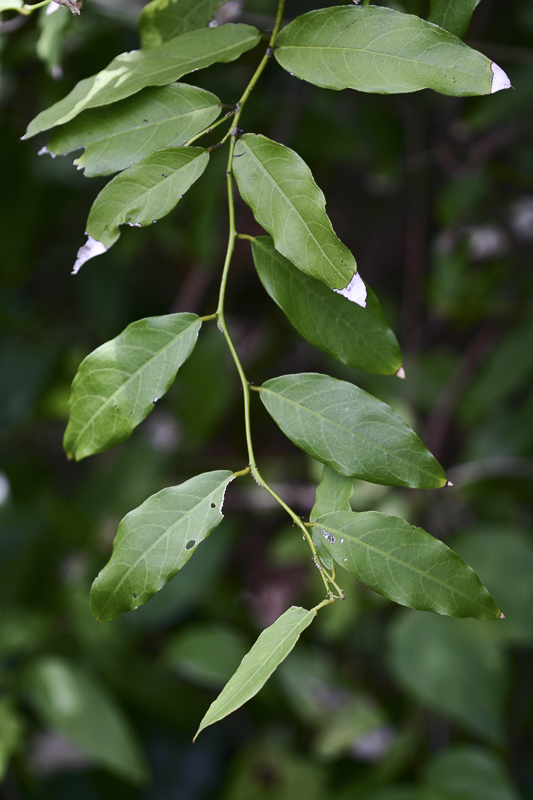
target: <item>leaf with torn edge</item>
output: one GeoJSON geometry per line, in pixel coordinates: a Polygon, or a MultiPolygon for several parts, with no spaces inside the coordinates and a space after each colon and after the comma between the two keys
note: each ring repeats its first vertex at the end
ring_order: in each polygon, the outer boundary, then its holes
{"type": "Polygon", "coordinates": [[[501,68],[482,54],[470,48],[452,34],[416,16],[391,9],[372,6],[357,7],[344,5],[310,12],[298,17],[281,31],[276,42],[275,57],[279,64],[292,74],[317,86],[337,90],[349,88],[367,92],[386,94],[412,92],[428,88],[447,95],[462,96],[490,94],[511,87],[509,79],[501,68]]]}
{"type": "Polygon", "coordinates": [[[148,155],[111,180],[98,195],[89,213],[86,230],[89,241],[79,249],[72,273],[76,274],[86,261],[107,251],[120,237],[120,226],[125,224],[137,227],[147,226],[160,219],[171,211],[194,182],[203,174],[209,159],[209,153],[203,148],[169,148],[148,155]]]}
{"type": "Polygon", "coordinates": [[[292,150],[261,135],[245,134],[236,145],[233,169],[240,193],[245,201],[251,208],[257,221],[272,236],[276,250],[287,258],[301,271],[323,282],[331,289],[364,307],[366,303],[366,288],[358,273],[355,260],[351,252],[336,236],[325,210],[325,197],[315,182],[309,168],[300,156],[292,150]]]}
{"type": "Polygon", "coordinates": [[[475,9],[479,4],[481,0],[430,0],[430,13],[428,21],[433,23],[448,31],[458,37],[462,37],[467,30],[473,13],[475,9]]]}
{"type": "Polygon", "coordinates": [[[89,78],[80,81],[66,97],[41,113],[29,124],[24,140],[54,126],[64,124],[86,109],[107,105],[130,96],[148,86],[162,86],[172,83],[188,73],[205,68],[216,62],[226,63],[236,59],[244,52],[256,46],[259,41],[259,32],[251,26],[240,24],[227,24],[219,27],[193,30],[149,50],[136,50],[119,55],[104,70],[89,78]]]}
{"type": "Polygon", "coordinates": [[[222,507],[227,486],[234,477],[232,472],[225,470],[205,473],[195,477],[178,486],[166,488],[151,497],[124,517],[119,525],[110,560],[92,584],[90,598],[91,611],[98,621],[109,621],[144,604],[169,582],[191,557],[198,546],[223,519],[222,507]]]}
{"type": "Polygon", "coordinates": [[[207,26],[213,18],[224,0],[152,0],[143,9],[139,17],[138,26],[142,49],[147,49],[156,46],[174,38],[186,32],[207,26]]]}
{"type": "Polygon", "coordinates": [[[416,609],[457,617],[473,617],[479,619],[497,619],[501,612],[475,572],[452,550],[420,528],[413,527],[403,519],[376,512],[357,513],[342,511],[321,516],[316,522],[315,531],[323,540],[327,549],[336,562],[345,568],[368,587],[397,603],[416,609]]]}
{"type": "MultiPolygon", "coordinates": [[[[315,503],[311,511],[309,519],[313,522],[326,513],[341,511],[351,511],[350,500],[354,490],[353,480],[336,472],[324,464],[322,477],[317,487],[315,503]]],[[[317,534],[316,528],[313,528],[313,541],[320,559],[326,569],[331,570],[333,563],[331,555],[325,546],[323,538],[317,534]]]]}
{"type": "Polygon", "coordinates": [[[400,348],[394,334],[388,325],[378,300],[371,290],[367,289],[366,308],[350,302],[338,293],[331,292],[325,285],[295,268],[293,264],[276,250],[270,237],[256,237],[252,244],[254,263],[260,279],[267,292],[282,310],[299,333],[312,344],[349,366],[380,374],[392,374],[397,372],[402,363],[400,348]]]}
{"type": "Polygon", "coordinates": [[[447,481],[443,469],[417,436],[389,406],[350,383],[315,373],[304,373],[279,377],[267,381],[260,389],[260,396],[269,413],[288,438],[305,452],[342,475],[379,484],[416,488],[433,489],[445,486],[447,481]]]}
{"type": "Polygon", "coordinates": [[[211,124],[220,115],[220,100],[213,94],[197,87],[181,83],[176,83],[165,87],[150,87],[129,98],[105,107],[89,110],[54,131],[46,148],[42,149],[41,153],[64,154],[83,148],[85,152],[73,162],[79,169],[83,169],[86,177],[109,174],[123,170],[151,153],[172,147],[179,147],[211,124]]]}
{"type": "Polygon", "coordinates": [[[172,384],[178,370],[194,349],[202,321],[193,313],[179,313],[171,315],[143,319],[130,324],[119,336],[101,346],[83,360],[73,381],[69,403],[69,419],[64,438],[64,448],[68,456],[78,460],[107,449],[126,440],[138,424],[145,419],[172,384]]]}
{"type": "Polygon", "coordinates": [[[227,716],[239,708],[256,695],[279,665],[293,649],[301,634],[311,623],[316,615],[316,610],[307,610],[293,605],[271,625],[263,631],[234,674],[217,698],[211,705],[201,722],[194,740],[202,730],[227,716]]]}

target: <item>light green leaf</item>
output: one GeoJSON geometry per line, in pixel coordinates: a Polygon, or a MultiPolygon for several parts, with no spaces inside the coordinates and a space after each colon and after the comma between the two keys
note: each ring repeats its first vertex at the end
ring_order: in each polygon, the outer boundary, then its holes
{"type": "Polygon", "coordinates": [[[401,354],[397,340],[387,323],[378,300],[371,290],[367,288],[367,301],[364,309],[357,304],[348,302],[346,298],[327,289],[322,282],[316,280],[297,269],[275,249],[271,237],[257,237],[252,244],[253,256],[257,272],[267,292],[283,311],[297,331],[312,344],[351,367],[359,368],[371,372],[389,374],[396,373],[402,364],[401,354]]]}
{"type": "Polygon", "coordinates": [[[310,611],[293,605],[271,625],[263,631],[230,680],[217,698],[211,705],[201,722],[195,737],[204,729],[227,716],[240,707],[257,694],[278,666],[293,649],[301,634],[312,622],[317,613],[314,609],[310,611]]]}
{"type": "Polygon", "coordinates": [[[448,547],[420,528],[414,527],[404,520],[376,512],[357,513],[342,511],[323,515],[316,522],[315,533],[323,537],[326,548],[337,562],[370,588],[395,602],[413,608],[456,617],[473,617],[479,619],[498,619],[500,610],[474,571],[448,547]]]}
{"type": "Polygon", "coordinates": [[[198,148],[169,148],[148,155],[111,180],[98,195],[89,213],[86,230],[88,237],[86,244],[79,249],[72,273],[76,274],[86,261],[107,251],[120,238],[120,226],[125,224],[137,227],[146,226],[162,218],[175,207],[183,195],[204,172],[210,159],[208,151],[198,148]]]}
{"type": "Polygon", "coordinates": [[[79,460],[94,453],[101,452],[127,439],[135,428],[153,409],[154,405],[172,384],[179,368],[188,357],[195,345],[201,325],[199,318],[195,314],[183,313],[166,316],[148,318],[131,323],[119,336],[101,346],[83,360],[73,381],[69,406],[69,420],[64,439],[64,448],[68,456],[79,460]]]}
{"type": "Polygon", "coordinates": [[[130,96],[148,86],[161,86],[172,83],[188,73],[207,67],[216,62],[228,62],[236,59],[244,52],[256,46],[259,40],[259,32],[251,26],[239,24],[229,24],[214,28],[207,28],[188,32],[148,51],[140,50],[124,53],[117,57],[101,72],[79,82],[65,98],[39,114],[29,125],[24,138],[28,138],[54,126],[64,124],[86,109],[107,105],[130,96]]]}
{"type": "Polygon", "coordinates": [[[163,653],[163,661],[166,666],[192,682],[209,687],[221,687],[229,680],[248,650],[245,638],[236,630],[212,624],[196,624],[178,632],[169,641],[163,653]]]}
{"type": "Polygon", "coordinates": [[[220,115],[220,101],[216,96],[202,89],[184,84],[177,83],[169,86],[148,88],[131,97],[107,107],[89,110],[54,131],[47,146],[47,151],[54,154],[64,154],[84,147],[85,151],[74,163],[89,177],[109,174],[125,169],[149,154],[170,147],[180,147],[212,123],[220,115]]]}
{"type": "Polygon", "coordinates": [[[481,738],[502,746],[504,739],[503,717],[508,681],[508,664],[502,649],[487,636],[484,626],[473,620],[453,620],[449,618],[421,612],[405,612],[396,618],[391,629],[391,664],[394,677],[410,694],[433,710],[457,722],[468,731],[481,738]]]}
{"type": "Polygon", "coordinates": [[[431,0],[431,8],[428,20],[453,34],[458,37],[462,37],[468,28],[473,12],[479,4],[481,0],[431,0]]]}
{"type": "MultiPolygon", "coordinates": [[[[353,480],[336,472],[328,467],[324,466],[321,480],[317,487],[315,503],[311,511],[309,519],[313,522],[326,513],[340,511],[351,511],[350,498],[353,493],[353,480]]],[[[313,529],[313,539],[319,556],[326,569],[331,570],[333,563],[331,555],[325,546],[323,538],[313,529]]]]}
{"type": "Polygon", "coordinates": [[[349,88],[361,91],[386,94],[411,92],[429,88],[444,94],[457,96],[489,94],[510,87],[510,82],[503,70],[479,52],[471,49],[450,33],[417,17],[386,8],[371,6],[360,7],[339,6],[310,12],[298,17],[281,31],[277,39],[275,57],[282,67],[297,77],[321,87],[338,90],[349,88]]]}
{"type": "Polygon", "coordinates": [[[212,20],[223,0],[153,0],[143,8],[139,18],[138,27],[142,48],[147,49],[161,44],[189,31],[204,27],[212,20]]]}
{"type": "Polygon", "coordinates": [[[342,475],[380,484],[430,489],[445,486],[446,479],[442,468],[416,435],[389,406],[350,383],[315,373],[303,373],[271,379],[261,386],[260,396],[268,411],[284,433],[301,449],[342,475]]]}
{"type": "Polygon", "coordinates": [[[43,723],[67,737],[98,765],[107,768],[121,777],[136,783],[144,782],[147,778],[147,771],[143,754],[126,719],[105,687],[83,669],[58,656],[44,656],[31,664],[26,676],[25,689],[30,701],[43,723]]]}
{"type": "Polygon", "coordinates": [[[233,169],[241,195],[252,210],[256,219],[272,236],[276,250],[289,259],[301,271],[324,282],[331,289],[364,307],[367,289],[356,272],[356,263],[352,254],[336,236],[325,211],[325,197],[315,182],[308,166],[294,151],[261,135],[245,134],[236,145],[233,169]]]}
{"type": "Polygon", "coordinates": [[[222,506],[227,486],[234,476],[230,471],[214,471],[197,476],[178,486],[166,488],[149,498],[140,506],[127,514],[119,524],[111,558],[92,585],[90,600],[92,613],[100,622],[109,621],[145,603],[171,579],[191,557],[198,546],[223,519],[222,506]]]}
{"type": "Polygon", "coordinates": [[[502,758],[492,750],[471,744],[453,746],[437,754],[429,763],[424,772],[424,785],[433,790],[438,800],[519,800],[519,794],[513,785],[502,758]]]}
{"type": "Polygon", "coordinates": [[[24,4],[24,0],[0,0],[0,12],[10,10],[17,10],[21,8],[24,4]]]}

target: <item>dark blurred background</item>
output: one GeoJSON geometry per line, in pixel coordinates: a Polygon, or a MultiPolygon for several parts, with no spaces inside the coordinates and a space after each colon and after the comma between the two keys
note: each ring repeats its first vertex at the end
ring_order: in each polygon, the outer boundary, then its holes
{"type": "MultiPolygon", "coordinates": [[[[191,742],[199,720],[260,631],[290,605],[319,602],[322,590],[302,539],[250,477],[228,489],[223,523],[173,581],[145,607],[114,622],[98,626],[88,610],[89,585],[108,558],[119,519],[155,491],[211,469],[242,469],[246,463],[239,379],[217,327],[207,325],[172,389],[126,444],[77,464],[67,462],[62,447],[70,383],[82,358],[138,318],[180,311],[210,314],[215,308],[227,229],[223,151],[215,152],[206,173],[171,214],[147,230],[125,228],[113,249],[69,276],[91,204],[106,179],[85,179],[68,157],[37,156],[46,139],[20,142],[28,121],[118,54],[138,47],[136,20],[143,3],[132,0],[86,0],[82,14],[1,15],[0,410],[0,798],[18,799],[269,800],[511,800],[533,798],[533,554],[531,493],[533,474],[533,270],[533,3],[529,0],[481,0],[465,39],[505,69],[515,89],[484,98],[458,99],[425,92],[394,97],[330,92],[299,82],[272,63],[242,116],[244,130],[260,132],[298,150],[325,193],[334,229],[355,254],[362,277],[376,291],[402,347],[407,380],[367,375],[341,365],[304,342],[269,299],[255,274],[247,242],[238,243],[229,283],[226,316],[249,378],[254,382],[289,372],[318,371],[352,381],[393,406],[441,461],[455,487],[430,493],[356,483],[352,508],[401,515],[445,541],[476,569],[507,617],[498,623],[452,620],[399,608],[361,586],[346,572],[340,579],[348,599],[325,610],[278,672],[253,701],[191,742]]],[[[289,444],[253,396],[254,442],[261,471],[298,513],[309,514],[322,467],[289,444]]],[[[230,103],[237,100],[258,62],[258,50],[237,61],[185,77],[230,103]]],[[[274,0],[247,0],[234,17],[266,29],[272,25],[274,0]]],[[[237,198],[237,228],[242,233],[260,233],[247,207],[237,198]]],[[[430,2],[405,0],[387,5],[427,17],[430,2]]],[[[287,18],[325,3],[289,0],[287,18]]]]}

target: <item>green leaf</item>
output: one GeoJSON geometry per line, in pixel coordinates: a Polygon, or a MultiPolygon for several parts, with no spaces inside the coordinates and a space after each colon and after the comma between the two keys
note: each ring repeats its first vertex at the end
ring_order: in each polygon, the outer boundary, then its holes
{"type": "Polygon", "coordinates": [[[36,53],[41,60],[46,66],[52,77],[58,78],[62,77],[62,71],[61,67],[62,57],[62,48],[64,37],[72,19],[72,13],[65,7],[57,7],[53,13],[46,13],[48,6],[41,10],[38,23],[40,31],[39,39],[36,44],[36,53]]]}
{"type": "Polygon", "coordinates": [[[158,399],[166,392],[173,382],[177,372],[194,348],[202,323],[195,314],[181,313],[167,316],[147,318],[132,323],[117,337],[101,346],[83,360],[73,381],[69,405],[70,415],[64,438],[64,448],[68,456],[79,460],[94,453],[101,452],[127,439],[138,424],[150,413],[158,399]]]}
{"type": "Polygon", "coordinates": [[[8,697],[5,696],[0,699],[0,780],[3,781],[6,775],[11,758],[21,746],[24,738],[24,723],[23,719],[8,697]]]}
{"type": "Polygon", "coordinates": [[[204,27],[212,20],[223,0],[153,0],[143,8],[139,18],[138,27],[142,48],[147,49],[161,44],[189,31],[204,27]]]}
{"type": "Polygon", "coordinates": [[[195,737],[196,738],[202,730],[227,716],[240,707],[257,694],[278,666],[293,649],[301,634],[311,623],[316,615],[316,611],[292,606],[271,625],[263,631],[230,680],[217,698],[211,705],[201,722],[195,737]]]}
{"type": "Polygon", "coordinates": [[[474,620],[457,620],[421,612],[405,612],[394,620],[391,630],[391,664],[394,677],[410,694],[436,712],[455,721],[476,736],[502,746],[504,739],[503,715],[508,681],[508,664],[502,649],[486,635],[485,627],[474,620]]]}
{"type": "Polygon", "coordinates": [[[260,279],[269,295],[279,306],[299,333],[312,344],[349,366],[376,373],[389,374],[396,373],[402,364],[401,354],[397,340],[387,323],[378,300],[371,290],[367,289],[367,301],[364,309],[356,303],[351,303],[344,297],[330,291],[320,282],[298,270],[276,250],[270,237],[257,237],[252,244],[254,262],[260,279]]]}
{"type": "Polygon", "coordinates": [[[468,47],[453,35],[413,15],[404,14],[391,9],[372,6],[359,7],[340,6],[310,12],[298,17],[281,31],[276,42],[275,57],[282,67],[297,77],[321,87],[338,90],[349,88],[361,91],[386,94],[411,92],[429,88],[444,94],[457,96],[489,94],[510,87],[510,82],[503,70],[480,53],[468,47]]]}
{"type": "Polygon", "coordinates": [[[24,0],[0,0],[0,12],[10,10],[16,10],[22,8],[24,4],[24,0]]]}
{"type": "Polygon", "coordinates": [[[420,528],[413,527],[405,520],[376,512],[357,513],[341,511],[325,514],[316,521],[315,532],[323,537],[326,548],[337,562],[368,587],[399,604],[413,608],[456,617],[473,617],[477,619],[498,619],[500,610],[474,571],[448,547],[420,528]]]}
{"type": "Polygon", "coordinates": [[[202,89],[184,84],[177,83],[166,87],[147,88],[136,95],[107,107],[89,110],[54,131],[47,146],[42,152],[63,154],[86,147],[84,153],[73,162],[88,177],[110,174],[125,169],[149,154],[170,147],[180,147],[214,121],[220,115],[220,101],[216,96],[202,89]]]}
{"type": "Polygon", "coordinates": [[[105,687],[83,669],[58,656],[44,656],[31,665],[26,675],[25,689],[30,701],[43,723],[67,737],[98,765],[105,767],[121,777],[136,783],[144,782],[148,777],[143,754],[126,719],[105,687]]]}
{"type": "Polygon", "coordinates": [[[212,624],[194,624],[176,634],[170,639],[163,653],[163,661],[167,667],[175,671],[181,676],[195,683],[209,687],[221,687],[229,680],[248,650],[246,640],[238,631],[212,624]]]}
{"type": "Polygon", "coordinates": [[[437,754],[429,763],[424,772],[423,783],[435,792],[437,800],[519,800],[519,794],[513,785],[502,758],[496,753],[486,748],[471,744],[453,746],[437,754]]]}
{"type": "Polygon", "coordinates": [[[66,97],[38,115],[29,125],[24,138],[28,138],[42,131],[67,122],[86,109],[107,105],[130,96],[148,86],[161,86],[172,83],[188,73],[207,67],[216,62],[228,62],[236,59],[244,52],[256,46],[259,40],[259,33],[254,27],[241,24],[231,24],[213,28],[207,28],[188,32],[148,51],[140,50],[124,53],[114,59],[104,70],[89,78],[80,81],[66,97]]]}
{"type": "MultiPolygon", "coordinates": [[[[311,511],[309,519],[313,522],[326,513],[340,511],[351,511],[350,499],[353,493],[353,480],[336,472],[328,467],[324,466],[321,480],[317,487],[315,503],[311,511]]],[[[331,570],[333,563],[331,555],[325,545],[322,537],[313,530],[313,539],[319,556],[326,569],[331,570]]]]}
{"type": "Polygon", "coordinates": [[[379,484],[430,489],[445,486],[446,479],[442,468],[416,435],[389,406],[350,383],[315,373],[303,373],[271,379],[261,386],[260,396],[268,411],[281,429],[295,444],[316,459],[343,475],[379,484]]]}
{"type": "Polygon", "coordinates": [[[256,219],[272,236],[276,250],[289,259],[301,271],[324,282],[330,288],[360,305],[365,306],[366,289],[356,270],[356,262],[350,251],[336,236],[325,210],[325,197],[315,182],[308,166],[294,151],[261,135],[245,134],[236,145],[233,169],[241,195],[252,210],[256,219]]]}
{"type": "Polygon", "coordinates": [[[479,4],[481,0],[431,0],[431,7],[428,21],[433,23],[448,31],[458,37],[462,37],[467,30],[474,10],[479,4]]]}
{"type": "Polygon", "coordinates": [[[171,579],[191,557],[198,546],[223,519],[222,506],[227,486],[234,476],[230,471],[214,471],[197,476],[178,486],[166,488],[149,498],[140,506],[127,514],[119,524],[111,558],[92,585],[90,600],[92,613],[100,621],[109,621],[145,603],[171,579]]]}
{"type": "Polygon", "coordinates": [[[137,227],[147,226],[168,214],[177,204],[183,195],[204,172],[209,160],[209,152],[200,148],[169,148],[148,155],[111,180],[98,195],[89,213],[86,230],[88,237],[86,244],[79,249],[72,273],[76,274],[86,261],[107,251],[120,238],[120,226],[125,224],[137,227]]]}

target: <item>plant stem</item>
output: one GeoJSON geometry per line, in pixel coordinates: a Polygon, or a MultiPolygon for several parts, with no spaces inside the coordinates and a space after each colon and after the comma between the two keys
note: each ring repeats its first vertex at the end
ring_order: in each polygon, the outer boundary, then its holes
{"type": "Polygon", "coordinates": [[[19,9],[14,9],[19,11],[19,13],[26,16],[31,14],[36,10],[49,4],[52,0],[41,0],[43,1],[32,5],[25,4],[19,9]]]}

